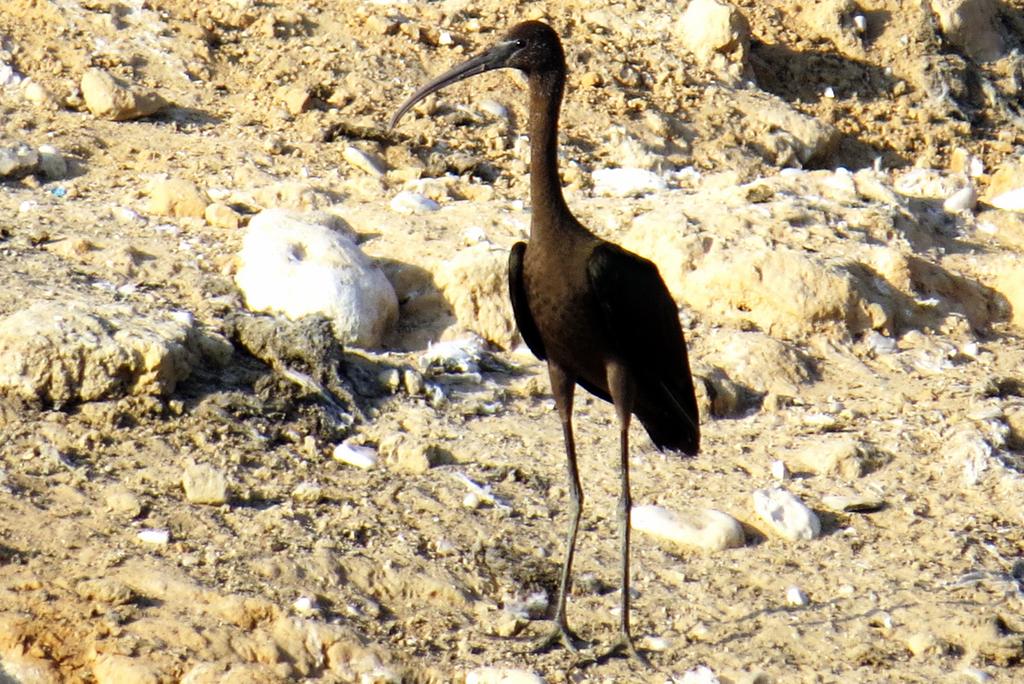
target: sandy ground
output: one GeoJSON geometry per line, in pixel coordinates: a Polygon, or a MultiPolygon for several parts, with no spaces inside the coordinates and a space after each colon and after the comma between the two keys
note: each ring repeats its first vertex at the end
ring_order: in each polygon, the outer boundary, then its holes
{"type": "MultiPolygon", "coordinates": [[[[972,155],[985,169],[974,181],[984,196],[991,173],[1021,152],[1020,63],[1015,55],[984,63],[940,38],[928,7],[882,0],[859,4],[737,3],[751,25],[748,65],[760,89],[839,130],[838,144],[810,164],[826,177],[877,165],[889,188],[916,168],[937,181],[906,203],[898,221],[866,199],[786,218],[769,243],[799,250],[815,242],[818,219],[856,211],[864,234],[883,240],[894,224],[920,258],[955,276],[928,291],[915,279],[906,296],[941,300],[933,322],[909,315],[889,321],[893,353],[875,353],[868,333],[806,323],[779,337],[808,371],[765,365],[727,349],[729,339],[762,334],[757,323],[682,309],[694,365],[719,367],[745,391],[741,404],[705,421],[701,454],[686,460],[657,453],[639,428],[633,433],[633,500],[685,511],[722,509],[744,524],[746,546],[711,554],[677,549],[639,535],[634,539],[634,624],[652,668],[627,660],[590,661],[617,627],[616,427],[610,406],[578,394],[576,428],[586,499],[568,619],[595,651],[530,653],[556,591],[567,503],[562,442],[543,367],[526,353],[493,348],[479,378],[427,378],[446,399],[395,383],[432,341],[461,336],[455,316],[433,283],[433,268],[464,248],[470,223],[506,249],[527,227],[522,83],[508,74],[487,74],[474,85],[511,112],[507,119],[488,118],[468,85],[430,103],[395,133],[383,128],[393,109],[418,83],[485,45],[522,17],[545,17],[564,34],[571,72],[563,119],[562,165],[570,204],[601,235],[620,240],[632,217],[677,204],[705,238],[717,234],[687,202],[721,191],[760,202],[744,182],[793,183],[778,173],[794,159],[775,132],[730,107],[727,90],[670,40],[680,9],[670,3],[164,2],[8,0],[0,10],[0,47],[6,63],[51,94],[32,103],[11,87],[0,98],[0,136],[59,149],[71,165],[65,179],[32,178],[0,184],[0,316],[39,301],[126,304],[141,315],[182,310],[235,346],[228,360],[199,362],[169,396],[137,396],[56,406],[0,397],[0,682],[459,681],[476,667],[511,667],[558,681],[695,681],[700,665],[731,682],[1010,682],[1024,679],[1024,485],[1024,352],[1011,305],[984,279],[989,258],[1012,259],[1024,243],[992,239],[972,216],[942,218],[942,199],[958,180],[948,169],[972,155]],[[306,360],[306,373],[337,362],[339,393],[355,423],[348,428],[326,420],[322,402],[239,341],[243,302],[231,279],[243,230],[152,212],[146,187],[161,175],[190,180],[247,218],[264,206],[331,210],[346,219],[397,287],[401,320],[380,349],[337,352],[306,360]],[[154,117],[115,123],[86,112],[77,87],[83,71],[93,65],[173,103],[154,117]],[[796,543],[778,538],[753,510],[752,491],[782,484],[821,517],[821,537],[796,543]],[[638,159],[660,173],[692,166],[666,194],[621,200],[592,197],[594,169],[635,165],[638,159]],[[212,466],[227,476],[231,498],[220,506],[190,503],[182,490],[183,472],[195,464],[212,466]],[[444,206],[422,217],[396,214],[387,202],[409,179],[444,206]],[[338,462],[330,454],[343,439],[399,455],[366,472],[338,462]],[[800,456],[842,439],[861,445],[853,465],[817,471],[800,456]],[[342,157],[350,144],[381,159],[391,171],[381,178],[357,169],[342,157]],[[837,493],[873,499],[868,511],[833,511],[823,502],[837,493]],[[867,18],[864,36],[854,39],[840,20],[851,7],[867,18]],[[495,501],[467,501],[466,478],[489,489],[495,501]],[[140,541],[142,530],[168,531],[166,544],[140,541]],[[809,597],[802,607],[786,600],[792,586],[809,597]],[[778,459],[793,473],[784,483],[772,473],[778,459]]],[[[997,4],[1000,32],[1019,51],[1024,12],[1017,0],[997,4]]],[[[829,231],[822,252],[858,259],[851,244],[829,231]]],[[[770,202],[764,225],[782,219],[770,202]]]]}

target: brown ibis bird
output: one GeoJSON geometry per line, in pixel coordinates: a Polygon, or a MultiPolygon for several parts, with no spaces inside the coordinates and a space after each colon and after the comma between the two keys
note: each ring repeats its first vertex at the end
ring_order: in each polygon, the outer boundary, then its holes
{"type": "Polygon", "coordinates": [[[557,167],[558,120],[567,73],[562,43],[555,31],[545,23],[530,20],[515,26],[491,48],[421,86],[395,113],[390,123],[393,128],[414,104],[433,92],[474,75],[501,68],[516,68],[527,75],[529,92],[530,186],[532,213],[529,241],[513,245],[508,264],[509,290],[515,319],[524,342],[539,359],[546,361],[554,400],[562,424],[567,459],[570,503],[567,547],[561,572],[554,630],[537,648],[546,648],[559,642],[571,651],[577,650],[576,639],[566,620],[566,597],[569,590],[575,543],[583,503],[572,426],[575,384],[613,405],[619,424],[621,488],[618,510],[621,550],[621,596],[620,637],[608,653],[623,651],[642,660],[634,645],[630,629],[630,534],[629,431],[631,416],[637,416],[657,448],[695,455],[699,446],[698,410],[677,308],[654,263],[592,234],[573,216],[564,200],[557,167]]]}

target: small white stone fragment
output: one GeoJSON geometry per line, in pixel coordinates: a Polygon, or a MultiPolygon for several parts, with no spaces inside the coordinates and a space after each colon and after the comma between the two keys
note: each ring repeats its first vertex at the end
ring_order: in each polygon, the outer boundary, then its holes
{"type": "Polygon", "coordinates": [[[770,470],[773,477],[778,480],[783,481],[789,479],[790,473],[784,461],[780,460],[773,460],[770,465],[770,470]]]}
{"type": "Polygon", "coordinates": [[[390,207],[393,211],[404,214],[423,214],[437,211],[441,208],[437,202],[418,193],[410,191],[401,191],[394,196],[389,204],[390,207]]]}
{"type": "Polygon", "coordinates": [[[745,542],[745,536],[741,525],[734,518],[720,511],[708,509],[686,516],[661,506],[645,505],[632,507],[631,522],[634,529],[658,538],[686,547],[712,551],[741,547],[745,542]]]}
{"type": "Polygon", "coordinates": [[[370,175],[377,177],[384,177],[386,170],[386,166],[384,162],[373,155],[350,145],[345,148],[342,155],[345,160],[354,167],[370,175]]]}
{"type": "Polygon", "coordinates": [[[493,99],[485,99],[478,104],[480,110],[496,118],[505,119],[509,119],[509,113],[507,108],[499,102],[493,99]]]}
{"type": "Polygon", "coordinates": [[[873,330],[864,335],[864,342],[873,353],[880,355],[891,354],[897,351],[897,344],[895,340],[873,330]]]}
{"type": "Polygon", "coordinates": [[[671,640],[664,637],[656,636],[645,636],[640,639],[638,644],[642,649],[657,652],[663,652],[668,650],[671,648],[672,644],[671,640]]]}
{"type": "Polygon", "coordinates": [[[829,86],[824,89],[824,97],[831,99],[834,99],[836,96],[833,87],[829,86]]]}
{"type": "Polygon", "coordinates": [[[345,463],[361,469],[367,470],[375,467],[379,461],[379,457],[375,449],[366,446],[350,444],[345,441],[335,446],[333,453],[333,458],[337,461],[345,463]]]}
{"type": "Polygon", "coordinates": [[[983,684],[992,680],[992,676],[981,669],[967,666],[961,670],[962,674],[976,682],[983,684]]]}
{"type": "Polygon", "coordinates": [[[867,21],[865,15],[858,14],[853,17],[853,22],[856,33],[863,35],[867,30],[867,21]]]}
{"type": "Polygon", "coordinates": [[[636,197],[664,190],[667,186],[666,182],[657,174],[646,169],[626,167],[627,168],[605,168],[595,170],[592,175],[594,183],[594,195],[614,197],[636,197]]]}
{"type": "Polygon", "coordinates": [[[773,531],[790,541],[815,539],[820,533],[820,521],[816,514],[791,493],[781,488],[755,490],[753,494],[754,506],[759,516],[769,524],[773,531]]]}
{"type": "Polygon", "coordinates": [[[165,545],[169,543],[170,535],[169,531],[164,529],[144,529],[138,532],[137,537],[139,540],[145,543],[157,545],[165,545]]]}
{"type": "Polygon", "coordinates": [[[1002,193],[992,198],[989,203],[996,208],[1008,211],[1024,211],[1024,187],[1012,189],[1002,193]]]}
{"type": "Polygon", "coordinates": [[[676,680],[681,684],[720,684],[720,680],[711,669],[706,666],[702,665],[690,670],[686,671],[680,679],[676,680]]]}
{"type": "Polygon", "coordinates": [[[978,197],[977,192],[972,184],[968,184],[951,194],[943,203],[943,208],[945,212],[953,214],[973,210],[976,205],[978,197]]]}
{"type": "Polygon", "coordinates": [[[788,605],[798,607],[809,605],[809,599],[805,592],[799,587],[794,585],[789,587],[786,591],[786,600],[788,605]]]}
{"type": "Polygon", "coordinates": [[[546,679],[531,671],[511,668],[483,667],[468,671],[465,676],[465,684],[545,684],[546,679]]]}
{"type": "Polygon", "coordinates": [[[318,613],[318,606],[315,598],[308,596],[301,596],[293,602],[293,608],[297,614],[306,617],[312,616],[318,613]]]}
{"type": "Polygon", "coordinates": [[[448,373],[477,373],[479,369],[479,364],[483,350],[481,340],[476,337],[467,337],[429,345],[427,350],[420,355],[419,360],[420,365],[428,375],[438,375],[448,373]]]}

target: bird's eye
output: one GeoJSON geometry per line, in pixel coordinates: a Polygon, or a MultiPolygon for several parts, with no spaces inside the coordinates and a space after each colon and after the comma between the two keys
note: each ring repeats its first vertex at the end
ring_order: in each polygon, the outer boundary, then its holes
{"type": "Polygon", "coordinates": [[[516,48],[521,48],[525,47],[526,43],[525,40],[521,39],[517,39],[514,44],[516,48]]]}

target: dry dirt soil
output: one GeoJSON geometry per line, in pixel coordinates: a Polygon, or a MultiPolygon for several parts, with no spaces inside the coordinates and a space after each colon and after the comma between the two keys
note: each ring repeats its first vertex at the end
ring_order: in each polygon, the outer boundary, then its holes
{"type": "MultiPolygon", "coordinates": [[[[458,681],[486,666],[516,668],[555,681],[713,681],[756,682],[1024,682],[1024,517],[1019,480],[1024,454],[1024,347],[1008,313],[973,322],[892,328],[899,358],[940,358],[938,365],[888,362],[860,337],[806,331],[787,340],[811,370],[776,393],[770,377],[731,415],[705,418],[701,455],[687,460],[658,454],[639,430],[633,434],[633,500],[683,510],[722,509],[742,521],[748,540],[743,548],[704,554],[634,537],[634,626],[652,664],[591,658],[615,636],[618,581],[616,427],[609,406],[579,394],[576,427],[586,497],[568,619],[593,650],[529,652],[554,601],[566,519],[563,445],[543,366],[522,352],[493,349],[479,377],[427,379],[447,397],[394,383],[395,370],[415,369],[427,343],[459,332],[441,294],[408,293],[431,279],[408,265],[452,256],[465,246],[463,214],[506,248],[527,224],[522,81],[492,73],[430,102],[392,133],[386,118],[417,84],[484,46],[522,18],[547,18],[564,36],[571,72],[563,117],[563,165],[569,200],[605,237],[617,238],[615,222],[602,223],[602,205],[655,206],[658,199],[588,201],[593,169],[624,164],[622,139],[639,141],[664,169],[689,167],[722,187],[775,176],[794,159],[764,142],[772,136],[724,105],[722,87],[670,38],[681,5],[662,2],[414,2],[190,0],[5,0],[0,7],[0,48],[7,64],[51,93],[32,103],[10,88],[0,98],[0,137],[56,147],[71,163],[66,179],[29,178],[0,184],[0,316],[41,300],[128,304],[139,313],[185,310],[236,346],[226,365],[201,364],[170,394],[51,406],[6,397],[0,405],[0,682],[458,681]],[[231,278],[243,230],[150,213],[146,185],[161,175],[190,180],[248,217],[265,205],[339,209],[400,291],[401,320],[381,348],[282,361],[246,348],[238,331],[245,309],[231,278]],[[97,119],[83,107],[77,88],[84,70],[95,65],[172,103],[153,117],[117,122],[97,119]],[[821,537],[792,543],[775,536],[753,510],[752,491],[775,484],[775,459],[795,473],[785,484],[822,517],[821,537]],[[874,455],[841,472],[811,473],[793,455],[839,436],[853,440],[874,455]],[[437,178],[434,194],[459,211],[404,218],[388,209],[388,199],[412,177],[437,178]],[[190,503],[181,486],[189,463],[209,464],[227,476],[231,496],[222,506],[190,503]],[[288,380],[288,363],[314,375],[332,370],[352,427],[326,420],[321,396],[288,380]],[[364,471],[333,460],[331,449],[343,439],[407,455],[364,471]],[[381,178],[353,167],[341,154],[350,145],[377,156],[393,171],[381,178]],[[832,511],[823,502],[830,493],[874,498],[868,510],[832,511]],[[499,123],[473,106],[475,87],[511,110],[499,123]],[[983,437],[972,460],[949,447],[965,428],[983,437]],[[237,194],[270,185],[278,200],[244,203],[237,194]],[[491,491],[495,501],[468,501],[464,476],[491,491]],[[169,532],[164,544],[140,540],[143,529],[169,532]],[[803,607],[786,601],[793,585],[809,597],[803,607]]],[[[1023,144],[1020,52],[983,64],[942,38],[928,3],[872,0],[848,4],[740,1],[750,25],[749,67],[759,88],[839,129],[838,146],[810,164],[827,172],[876,166],[892,178],[915,168],[947,173],[958,147],[984,163],[978,190],[1023,144]],[[850,34],[850,12],[866,17],[864,33],[850,34]]],[[[682,311],[695,364],[714,354],[716,344],[757,327],[682,311]]],[[[1007,50],[1021,48],[1022,4],[995,2],[1007,50]]],[[[910,205],[910,222],[941,211],[941,199],[910,205]]],[[[795,248],[804,232],[775,237],[795,248]]]]}

